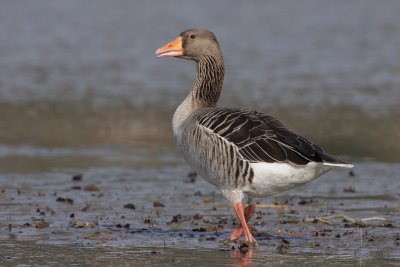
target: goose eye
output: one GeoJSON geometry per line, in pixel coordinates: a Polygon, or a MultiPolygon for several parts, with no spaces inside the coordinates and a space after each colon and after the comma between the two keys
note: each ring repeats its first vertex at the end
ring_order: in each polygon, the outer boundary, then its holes
{"type": "Polygon", "coordinates": [[[194,39],[196,36],[192,34],[192,35],[189,36],[189,38],[194,39]]]}

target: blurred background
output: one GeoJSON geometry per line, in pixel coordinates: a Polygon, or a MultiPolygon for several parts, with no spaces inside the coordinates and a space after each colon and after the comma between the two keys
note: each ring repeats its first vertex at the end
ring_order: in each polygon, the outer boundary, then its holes
{"type": "Polygon", "coordinates": [[[172,141],[170,124],[173,112],[191,88],[195,73],[194,62],[175,59],[156,59],[154,50],[173,39],[182,31],[193,27],[205,27],[216,34],[222,47],[226,64],[225,83],[220,105],[254,108],[280,118],[289,128],[314,141],[331,153],[341,155],[352,161],[400,162],[400,156],[400,19],[400,2],[395,0],[375,1],[238,1],[227,0],[181,1],[177,0],[157,1],[112,1],[39,0],[35,1],[1,1],[0,9],[0,172],[19,172],[41,170],[57,167],[85,168],[91,166],[113,165],[124,166],[160,164],[180,158],[172,141]]]}

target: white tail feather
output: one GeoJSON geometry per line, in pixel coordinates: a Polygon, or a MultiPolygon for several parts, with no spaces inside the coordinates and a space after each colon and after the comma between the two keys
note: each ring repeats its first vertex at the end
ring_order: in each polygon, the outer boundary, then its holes
{"type": "Polygon", "coordinates": [[[342,168],[352,168],[355,166],[351,164],[339,163],[330,163],[324,162],[323,165],[335,167],[342,168]]]}

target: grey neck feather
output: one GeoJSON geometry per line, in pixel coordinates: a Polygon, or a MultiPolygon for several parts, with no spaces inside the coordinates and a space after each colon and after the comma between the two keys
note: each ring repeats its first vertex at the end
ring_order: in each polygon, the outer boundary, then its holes
{"type": "Polygon", "coordinates": [[[173,129],[174,135],[179,135],[180,131],[180,125],[193,113],[201,108],[210,107],[215,107],[220,95],[222,88],[224,76],[224,66],[222,54],[219,52],[211,56],[204,56],[196,60],[197,64],[197,75],[193,85],[193,88],[182,103],[179,106],[175,112],[173,119],[173,129]]]}
{"type": "Polygon", "coordinates": [[[224,75],[224,65],[222,56],[220,52],[214,55],[210,56],[204,56],[200,58],[197,62],[197,73],[196,78],[193,85],[192,94],[193,99],[197,108],[210,107],[215,107],[221,93],[223,83],[224,75]]]}

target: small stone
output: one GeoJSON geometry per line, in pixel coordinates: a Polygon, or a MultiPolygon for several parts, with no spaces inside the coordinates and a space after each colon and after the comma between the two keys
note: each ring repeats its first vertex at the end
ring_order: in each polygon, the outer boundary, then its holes
{"type": "Polygon", "coordinates": [[[197,174],[196,172],[192,172],[188,174],[189,181],[192,183],[195,183],[196,182],[197,174]]]}
{"type": "Polygon", "coordinates": [[[281,243],[277,248],[277,249],[279,253],[283,254],[287,253],[288,249],[289,251],[290,246],[290,242],[288,240],[284,239],[283,240],[282,238],[281,243]]]}
{"type": "Polygon", "coordinates": [[[194,196],[202,196],[202,195],[201,191],[196,191],[194,194],[194,196]]]}
{"type": "Polygon", "coordinates": [[[302,199],[302,200],[298,202],[298,205],[305,205],[309,203],[310,202],[305,201],[307,200],[302,199]]]}
{"type": "Polygon", "coordinates": [[[153,204],[154,207],[164,207],[166,206],[162,203],[158,201],[154,201],[153,204]]]}
{"type": "Polygon", "coordinates": [[[246,254],[248,252],[249,248],[248,244],[245,242],[244,242],[239,246],[239,250],[242,254],[246,254]]]}
{"type": "Polygon", "coordinates": [[[82,181],[83,175],[81,174],[77,174],[73,176],[72,179],[74,181],[82,181]]]}
{"type": "Polygon", "coordinates": [[[174,215],[171,221],[173,223],[180,223],[178,222],[182,219],[182,215],[180,214],[176,214],[178,215],[174,215]]]}

